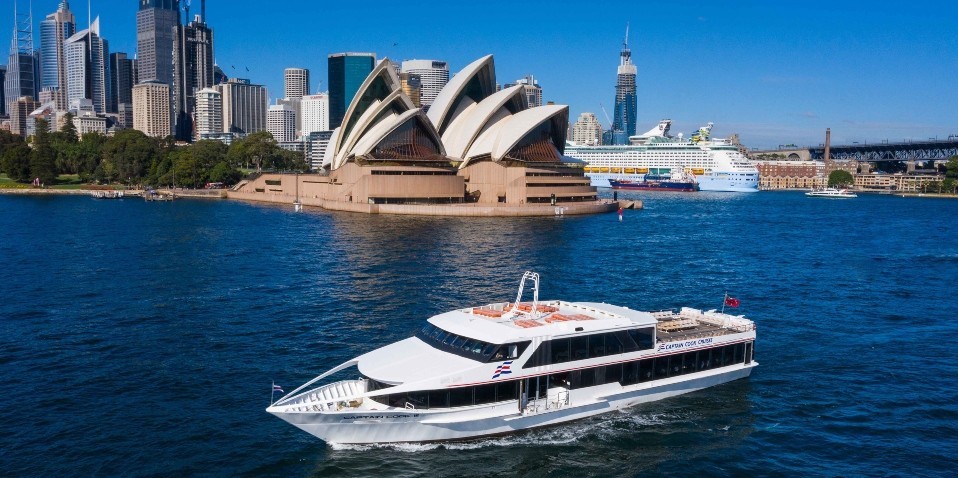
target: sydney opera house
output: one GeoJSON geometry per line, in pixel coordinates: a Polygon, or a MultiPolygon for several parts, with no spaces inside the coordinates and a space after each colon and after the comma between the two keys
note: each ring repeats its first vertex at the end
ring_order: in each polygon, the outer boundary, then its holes
{"type": "Polygon", "coordinates": [[[339,127],[335,129],[325,152],[322,175],[264,175],[243,185],[229,195],[256,200],[258,196],[288,196],[293,193],[304,204],[334,209],[372,212],[403,212],[403,205],[406,212],[423,213],[423,206],[500,207],[562,204],[572,213],[602,212],[610,206],[597,200],[596,190],[584,175],[581,161],[563,156],[568,124],[568,107],[556,104],[529,108],[522,84],[497,91],[493,57],[489,55],[472,62],[450,80],[425,113],[404,94],[394,66],[386,58],[375,67],[355,94],[339,127]]]}

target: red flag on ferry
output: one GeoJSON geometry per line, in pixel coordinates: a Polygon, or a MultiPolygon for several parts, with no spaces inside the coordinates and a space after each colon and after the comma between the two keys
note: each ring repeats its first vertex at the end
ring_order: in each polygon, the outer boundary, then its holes
{"type": "Polygon", "coordinates": [[[739,299],[732,297],[727,296],[725,299],[725,305],[733,308],[737,307],[741,304],[740,303],[739,299]]]}

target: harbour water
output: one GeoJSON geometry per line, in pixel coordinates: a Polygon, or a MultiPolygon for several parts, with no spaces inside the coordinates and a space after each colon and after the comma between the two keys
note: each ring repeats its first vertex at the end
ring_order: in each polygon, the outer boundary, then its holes
{"type": "Polygon", "coordinates": [[[958,322],[958,201],[871,196],[839,202],[807,199],[799,191],[755,194],[619,193],[619,198],[644,198],[645,210],[627,211],[621,223],[615,214],[553,218],[448,218],[375,216],[209,200],[150,203],[140,200],[97,201],[84,197],[0,197],[0,252],[4,278],[0,289],[0,468],[6,476],[619,476],[680,475],[950,476],[958,466],[958,322]],[[362,352],[411,335],[430,315],[456,307],[510,300],[525,269],[542,273],[542,297],[606,302],[649,310],[681,306],[720,308],[725,291],[742,301],[738,311],[758,323],[757,361],[761,363],[750,379],[572,424],[489,439],[446,445],[330,446],[265,413],[273,380],[289,389],[362,352]]]}

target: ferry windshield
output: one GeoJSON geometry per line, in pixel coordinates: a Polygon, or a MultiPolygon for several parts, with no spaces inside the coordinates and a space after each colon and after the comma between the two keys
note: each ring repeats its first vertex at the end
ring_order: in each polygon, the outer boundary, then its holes
{"type": "Polygon", "coordinates": [[[415,336],[435,348],[467,358],[481,362],[497,361],[518,358],[528,347],[529,341],[507,344],[494,344],[448,332],[427,322],[424,327],[415,336]]]}

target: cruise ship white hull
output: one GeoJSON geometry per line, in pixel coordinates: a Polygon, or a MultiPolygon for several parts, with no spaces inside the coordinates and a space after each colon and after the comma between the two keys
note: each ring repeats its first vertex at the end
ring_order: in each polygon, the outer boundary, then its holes
{"type": "MultiPolygon", "coordinates": [[[[746,176],[737,172],[728,173],[715,173],[697,176],[695,179],[699,186],[699,191],[740,192],[758,192],[758,176],[746,176]]],[[[610,188],[609,180],[641,181],[645,175],[639,174],[586,173],[590,179],[592,186],[610,188]]]]}
{"type": "Polygon", "coordinates": [[[329,443],[354,444],[421,442],[464,440],[563,423],[703,389],[749,376],[751,369],[759,364],[754,362],[626,386],[614,383],[568,391],[557,388],[550,389],[548,398],[530,401],[522,413],[516,400],[450,410],[352,410],[321,412],[293,412],[283,407],[270,407],[268,411],[301,429],[329,443]]]}

